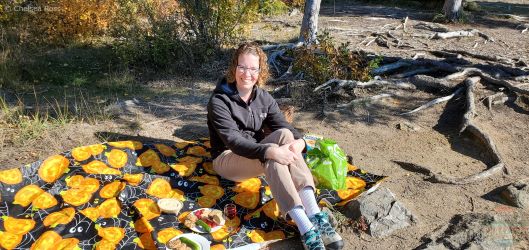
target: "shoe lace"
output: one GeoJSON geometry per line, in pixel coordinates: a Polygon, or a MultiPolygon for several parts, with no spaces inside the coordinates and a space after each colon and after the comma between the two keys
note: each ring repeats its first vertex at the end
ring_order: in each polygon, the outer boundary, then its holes
{"type": "Polygon", "coordinates": [[[319,222],[324,222],[326,221],[328,217],[326,213],[322,212],[314,214],[315,219],[319,222]]]}

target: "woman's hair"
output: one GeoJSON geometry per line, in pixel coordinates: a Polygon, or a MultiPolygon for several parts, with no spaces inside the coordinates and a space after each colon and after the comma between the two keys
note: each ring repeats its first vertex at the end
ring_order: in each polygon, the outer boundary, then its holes
{"type": "Polygon", "coordinates": [[[257,43],[253,42],[247,42],[240,45],[233,55],[227,74],[226,78],[228,83],[236,83],[236,77],[235,77],[238,64],[238,59],[240,55],[245,54],[251,54],[259,57],[259,68],[260,70],[256,84],[257,86],[262,87],[265,85],[270,75],[267,60],[267,56],[257,43]]]}

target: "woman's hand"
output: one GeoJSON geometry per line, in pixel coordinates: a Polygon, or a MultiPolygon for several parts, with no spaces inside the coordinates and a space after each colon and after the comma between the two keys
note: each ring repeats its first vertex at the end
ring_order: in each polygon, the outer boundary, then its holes
{"type": "Polygon", "coordinates": [[[297,155],[301,155],[301,154],[305,147],[305,141],[302,139],[298,139],[294,141],[288,144],[286,144],[290,146],[288,147],[290,151],[297,155]]]}
{"type": "Polygon", "coordinates": [[[289,149],[290,145],[291,144],[286,144],[284,145],[279,147],[275,147],[273,146],[268,148],[265,154],[265,158],[268,159],[274,160],[279,163],[285,165],[287,165],[294,164],[299,158],[301,156],[293,152],[289,149]]]}

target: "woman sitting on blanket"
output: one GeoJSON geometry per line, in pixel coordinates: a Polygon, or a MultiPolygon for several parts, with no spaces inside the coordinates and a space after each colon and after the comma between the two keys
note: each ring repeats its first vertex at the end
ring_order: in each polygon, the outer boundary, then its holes
{"type": "Polygon", "coordinates": [[[335,231],[329,223],[328,214],[320,210],[315,199],[313,178],[302,156],[306,146],[301,134],[286,121],[276,102],[270,94],[261,88],[266,82],[269,76],[266,53],[255,43],[243,43],[236,51],[233,57],[226,77],[219,81],[208,103],[208,126],[210,135],[214,170],[221,176],[232,181],[241,181],[264,174],[283,216],[289,215],[295,222],[302,236],[302,240],[306,249],[314,250],[325,249],[340,249],[344,246],[342,239],[335,231]],[[264,124],[273,132],[265,137],[263,130],[264,124]]]}

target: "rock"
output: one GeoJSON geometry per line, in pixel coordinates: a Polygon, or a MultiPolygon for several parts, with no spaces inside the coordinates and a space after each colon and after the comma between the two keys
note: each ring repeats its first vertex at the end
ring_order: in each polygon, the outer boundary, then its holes
{"type": "Polygon", "coordinates": [[[502,191],[501,196],[510,204],[514,206],[527,209],[529,206],[529,178],[520,180],[509,185],[502,191]]]}
{"type": "Polygon", "coordinates": [[[461,215],[456,215],[450,220],[450,224],[444,226],[436,230],[429,235],[424,236],[422,240],[427,242],[415,249],[422,249],[437,250],[444,249],[510,249],[513,245],[513,237],[509,226],[501,217],[488,214],[476,213],[461,215]]]}
{"type": "Polygon", "coordinates": [[[289,14],[290,17],[295,16],[300,14],[300,10],[298,8],[294,8],[289,14]]]}
{"type": "Polygon", "coordinates": [[[371,193],[364,195],[359,198],[348,203],[345,209],[345,215],[354,219],[359,219],[360,217],[364,217],[366,223],[369,227],[369,233],[375,237],[383,237],[392,234],[395,230],[404,228],[409,226],[417,221],[416,217],[408,210],[404,206],[400,201],[397,201],[395,196],[388,188],[380,188],[371,193]]]}
{"type": "Polygon", "coordinates": [[[400,122],[402,123],[398,123],[396,126],[397,129],[407,131],[419,131],[421,128],[418,126],[414,124],[407,122],[400,122]]]}

